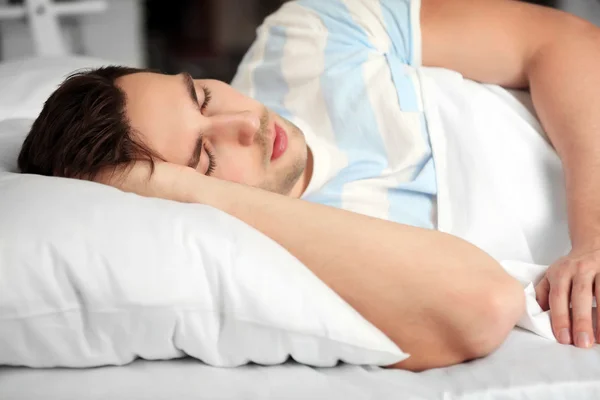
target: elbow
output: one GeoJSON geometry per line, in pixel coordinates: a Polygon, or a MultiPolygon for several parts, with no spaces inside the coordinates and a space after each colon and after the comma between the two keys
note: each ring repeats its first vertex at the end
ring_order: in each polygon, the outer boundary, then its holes
{"type": "Polygon", "coordinates": [[[523,288],[519,282],[507,276],[500,282],[491,283],[472,298],[475,310],[473,314],[476,318],[468,328],[463,343],[463,356],[465,361],[484,357],[490,354],[500,347],[525,311],[525,297],[523,288]]]}
{"type": "Polygon", "coordinates": [[[463,286],[458,296],[454,291],[447,292],[446,300],[447,308],[428,315],[430,324],[425,324],[423,329],[412,334],[414,341],[409,343],[398,335],[397,345],[411,354],[410,358],[389,367],[415,371],[421,371],[433,368],[444,367],[487,356],[501,346],[525,310],[525,293],[520,283],[502,271],[487,279],[478,281],[471,291],[463,286]],[[448,295],[455,298],[450,302],[448,295]]]}

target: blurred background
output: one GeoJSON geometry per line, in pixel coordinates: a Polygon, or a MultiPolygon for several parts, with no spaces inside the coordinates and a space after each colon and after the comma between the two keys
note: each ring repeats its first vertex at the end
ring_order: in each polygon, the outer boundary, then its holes
{"type": "MultiPolygon", "coordinates": [[[[13,60],[37,54],[50,55],[65,52],[87,55],[131,66],[148,67],[168,73],[177,73],[185,69],[197,78],[212,78],[230,81],[235,73],[237,65],[255,38],[256,29],[267,15],[279,8],[286,0],[0,0],[0,60],[13,60]]],[[[529,2],[560,8],[585,18],[600,26],[600,0],[540,0],[529,2]]]]}

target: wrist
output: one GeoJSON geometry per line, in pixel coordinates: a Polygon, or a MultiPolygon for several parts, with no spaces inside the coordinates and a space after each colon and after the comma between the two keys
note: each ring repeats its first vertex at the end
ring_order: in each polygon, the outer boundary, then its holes
{"type": "Polygon", "coordinates": [[[185,168],[178,172],[173,181],[173,185],[177,201],[188,203],[194,203],[203,204],[200,191],[198,188],[202,186],[200,179],[202,175],[192,168],[185,168]]]}
{"type": "Polygon", "coordinates": [[[586,229],[586,232],[571,232],[571,254],[583,254],[600,249],[600,233],[594,230],[586,229]]]}
{"type": "Polygon", "coordinates": [[[583,254],[600,249],[600,238],[596,237],[596,238],[587,239],[585,240],[573,241],[572,246],[570,253],[573,254],[583,254]]]}
{"type": "Polygon", "coordinates": [[[216,178],[206,176],[190,168],[184,171],[179,177],[177,184],[179,197],[182,202],[208,205],[226,211],[224,208],[226,203],[224,200],[228,197],[221,194],[224,190],[223,185],[227,183],[216,178]]]}

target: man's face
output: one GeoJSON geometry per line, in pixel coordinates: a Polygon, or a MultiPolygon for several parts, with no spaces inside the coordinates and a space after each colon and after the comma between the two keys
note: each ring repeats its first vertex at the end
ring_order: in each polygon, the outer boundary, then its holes
{"type": "Polygon", "coordinates": [[[266,108],[260,103],[243,95],[225,83],[213,80],[192,80],[188,73],[173,76],[149,73],[138,73],[119,78],[116,83],[126,94],[126,114],[130,124],[144,142],[168,162],[194,167],[199,173],[260,188],[282,194],[299,197],[304,189],[304,174],[307,162],[308,152],[303,134],[296,126],[266,108]]]}

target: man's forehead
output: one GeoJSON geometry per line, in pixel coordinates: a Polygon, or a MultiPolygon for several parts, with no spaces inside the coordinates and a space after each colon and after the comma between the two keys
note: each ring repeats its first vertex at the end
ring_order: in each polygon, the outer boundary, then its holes
{"type": "Polygon", "coordinates": [[[192,143],[195,139],[193,125],[193,115],[197,112],[191,104],[182,79],[178,76],[143,72],[121,78],[123,82],[116,82],[125,93],[126,97],[125,111],[132,128],[139,133],[143,141],[150,147],[168,161],[186,165],[192,143]]]}
{"type": "Polygon", "coordinates": [[[153,87],[167,85],[170,83],[173,84],[174,76],[167,75],[149,72],[139,72],[121,77],[116,80],[116,85],[126,92],[127,94],[141,92],[151,89],[153,87]]]}

